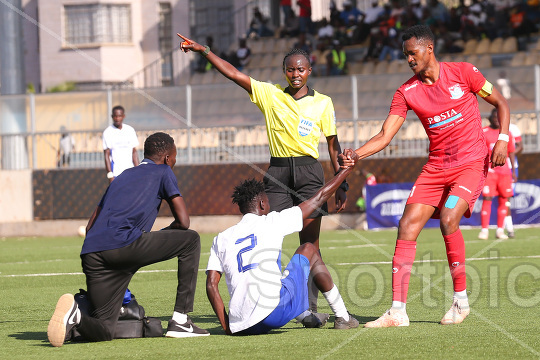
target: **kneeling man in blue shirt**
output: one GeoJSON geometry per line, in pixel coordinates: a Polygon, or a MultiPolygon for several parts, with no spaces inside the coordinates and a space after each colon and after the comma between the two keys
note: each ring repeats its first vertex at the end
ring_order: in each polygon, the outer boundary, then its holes
{"type": "Polygon", "coordinates": [[[87,226],[87,233],[81,252],[82,267],[85,274],[88,295],[93,310],[90,317],[81,313],[72,294],[65,294],[60,297],[48,327],[48,339],[53,346],[62,346],[73,326],[87,341],[104,341],[113,339],[125,292],[132,277],[141,267],[178,257],[178,284],[173,316],[169,322],[166,337],[207,336],[208,332],[195,326],[187,313],[193,311],[193,307],[200,253],[200,239],[198,233],[188,229],[190,224],[189,216],[172,169],[176,162],[177,151],[172,136],[159,132],[149,136],[144,143],[144,160],[137,166],[126,170],[111,183],[91,217],[87,226]],[[163,199],[169,204],[175,220],[166,228],[160,231],[150,232],[163,199]]]}

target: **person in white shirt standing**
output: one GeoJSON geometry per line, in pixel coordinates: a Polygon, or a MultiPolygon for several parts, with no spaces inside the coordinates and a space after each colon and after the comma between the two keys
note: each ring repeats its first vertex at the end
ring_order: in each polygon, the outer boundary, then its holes
{"type": "Polygon", "coordinates": [[[315,284],[328,302],[335,315],[334,329],[350,329],[359,327],[359,321],[350,315],[332,278],[315,245],[307,242],[300,246],[290,260],[285,270],[281,272],[281,253],[284,236],[302,230],[304,220],[316,209],[320,208],[337,189],[352,170],[352,166],[341,171],[312,197],[296,206],[277,212],[270,212],[270,207],[263,183],[254,179],[244,181],[236,187],[232,196],[233,202],[238,205],[243,217],[239,223],[220,233],[214,239],[208,263],[206,289],[208,298],[221,325],[228,335],[251,335],[264,334],[281,327],[294,318],[308,328],[321,327],[328,321],[328,314],[311,313],[308,309],[308,279],[311,273],[315,284]],[[230,298],[228,314],[219,291],[219,283],[223,274],[225,277],[230,298]]]}
{"type": "Polygon", "coordinates": [[[136,148],[139,144],[134,128],[128,125],[123,123],[125,116],[125,111],[122,106],[118,105],[112,109],[112,116],[113,124],[108,127],[103,133],[103,146],[105,158],[105,166],[107,173],[107,177],[110,183],[125,170],[139,164],[138,152],[136,148]]]}

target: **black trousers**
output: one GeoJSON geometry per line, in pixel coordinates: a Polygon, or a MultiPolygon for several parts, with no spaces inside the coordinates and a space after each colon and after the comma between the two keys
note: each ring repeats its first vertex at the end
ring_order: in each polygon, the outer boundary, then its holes
{"type": "Polygon", "coordinates": [[[131,244],[122,248],[81,255],[82,267],[86,277],[86,282],[89,299],[94,309],[90,317],[84,315],[77,329],[86,340],[93,341],[104,341],[113,339],[124,295],[130,281],[133,276],[140,267],[178,257],[178,283],[176,299],[174,310],[179,312],[186,313],[193,311],[193,307],[200,255],[200,238],[198,233],[192,230],[163,230],[144,234],[131,244]]]}

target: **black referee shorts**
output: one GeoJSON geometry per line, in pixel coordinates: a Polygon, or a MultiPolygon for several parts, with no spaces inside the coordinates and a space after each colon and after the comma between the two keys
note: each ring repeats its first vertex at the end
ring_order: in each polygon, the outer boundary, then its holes
{"type": "MultiPolygon", "coordinates": [[[[282,158],[272,157],[270,161],[270,165],[264,177],[265,190],[269,199],[271,211],[280,211],[300,204],[315,195],[320,188],[324,185],[324,174],[322,166],[316,159],[310,156],[303,156],[301,157],[292,157],[282,158]]],[[[321,208],[314,211],[308,218],[316,218],[327,214],[328,210],[326,202],[321,208]]]]}

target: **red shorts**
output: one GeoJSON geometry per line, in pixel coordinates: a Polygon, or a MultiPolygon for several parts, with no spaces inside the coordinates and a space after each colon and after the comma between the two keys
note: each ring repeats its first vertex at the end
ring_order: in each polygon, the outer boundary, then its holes
{"type": "Polygon", "coordinates": [[[495,172],[490,171],[487,176],[484,187],[482,193],[483,197],[491,197],[498,196],[508,198],[513,196],[513,191],[512,187],[513,183],[512,174],[502,174],[495,172]]]}
{"type": "Polygon", "coordinates": [[[469,208],[464,215],[468,218],[470,217],[476,201],[482,191],[488,169],[488,158],[484,159],[476,160],[454,168],[444,169],[433,167],[427,163],[423,168],[410,193],[407,204],[419,203],[433,206],[437,208],[432,218],[439,218],[440,211],[447,201],[448,197],[452,195],[467,201],[469,208]]]}

